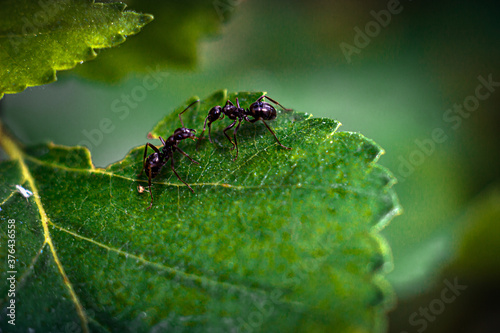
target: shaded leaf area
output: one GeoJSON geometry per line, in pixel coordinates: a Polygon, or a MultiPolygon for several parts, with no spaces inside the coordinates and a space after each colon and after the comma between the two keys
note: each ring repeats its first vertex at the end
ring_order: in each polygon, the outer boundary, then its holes
{"type": "Polygon", "coordinates": [[[478,196],[465,215],[463,224],[467,226],[464,229],[460,246],[457,252],[457,257],[450,269],[471,280],[475,279],[478,280],[483,279],[497,282],[500,278],[500,259],[497,253],[500,253],[500,240],[498,236],[500,233],[500,226],[497,221],[500,221],[500,181],[499,180],[478,196]]]}
{"type": "Polygon", "coordinates": [[[138,33],[142,27],[153,19],[151,15],[139,14],[125,10],[126,5],[121,3],[102,4],[87,0],[63,0],[45,1],[27,0],[17,1],[2,1],[2,9],[0,13],[0,98],[5,93],[14,93],[22,91],[27,87],[49,83],[56,80],[56,71],[69,69],[74,67],[78,64],[96,57],[95,49],[105,48],[115,46],[124,42],[126,36],[138,33]]]}
{"type": "Polygon", "coordinates": [[[498,282],[500,278],[500,260],[498,254],[500,250],[500,240],[498,236],[500,232],[500,183],[496,182],[469,202],[463,213],[447,228],[442,230],[442,234],[459,239],[454,247],[452,260],[442,268],[440,274],[435,277],[432,286],[426,290],[413,297],[400,300],[398,306],[390,315],[390,328],[389,332],[416,331],[420,330],[432,333],[449,332],[472,332],[476,331],[491,332],[499,331],[500,324],[497,319],[500,308],[497,302],[491,302],[500,296],[500,288],[498,282]],[[430,322],[427,316],[436,319],[430,322]],[[443,304],[438,307],[434,304],[443,304]]]}
{"type": "Polygon", "coordinates": [[[212,36],[219,32],[223,22],[229,18],[233,11],[237,9],[239,1],[187,0],[182,1],[172,0],[161,1],[145,0],[138,1],[129,0],[125,2],[137,11],[152,13],[156,20],[146,27],[139,37],[130,40],[121,47],[119,52],[108,53],[104,52],[100,55],[98,61],[86,63],[84,66],[80,66],[75,70],[80,74],[88,78],[114,82],[133,72],[147,73],[167,70],[174,67],[192,68],[198,60],[198,43],[202,38],[212,36]]]}
{"type": "MultiPolygon", "coordinates": [[[[3,162],[0,169],[7,189],[18,181],[35,192],[28,206],[24,197],[11,190],[2,192],[1,235],[6,238],[6,219],[14,218],[19,221],[17,237],[19,252],[17,311],[19,327],[54,331],[75,325],[88,326],[91,331],[141,332],[153,330],[271,332],[308,331],[376,332],[385,329],[385,311],[392,302],[392,294],[384,276],[391,263],[389,248],[377,233],[400,209],[392,186],[395,181],[388,171],[376,163],[382,151],[374,142],[356,133],[336,132],[339,123],[329,119],[315,119],[305,113],[281,114],[270,124],[283,144],[294,147],[290,150],[281,149],[262,123],[244,123],[238,133],[240,154],[236,162],[221,129],[229,124],[228,118],[213,124],[213,145],[205,137],[200,143],[184,140],[179,146],[201,164],[194,164],[178,153],[174,155],[177,173],[195,189],[194,195],[166,166],[153,183],[154,205],[149,211],[149,192],[139,193],[136,186],[148,184],[145,176],[137,177],[142,167],[143,146],[132,149],[124,159],[104,169],[93,168],[87,149],[40,144],[26,149],[18,160],[3,162]],[[58,314],[61,306],[74,310],[58,314]],[[84,319],[77,313],[80,305],[84,312],[84,319]],[[67,277],[67,284],[61,276],[62,267],[67,277]]],[[[262,93],[227,94],[221,90],[184,113],[185,126],[200,130],[208,110],[238,96],[242,106],[247,107],[262,93]]],[[[158,123],[152,134],[166,138],[179,126],[178,114],[191,100],[158,123]]],[[[7,300],[3,298],[0,305],[5,309],[7,300]]],[[[3,284],[0,295],[7,295],[3,284]]]]}

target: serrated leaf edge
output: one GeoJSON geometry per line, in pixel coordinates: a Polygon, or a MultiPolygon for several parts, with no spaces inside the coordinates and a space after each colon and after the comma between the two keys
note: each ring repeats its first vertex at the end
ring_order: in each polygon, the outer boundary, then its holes
{"type": "Polygon", "coordinates": [[[116,9],[123,13],[136,13],[139,17],[140,25],[136,30],[126,35],[118,32],[114,37],[121,37],[117,41],[113,43],[108,47],[94,47],[90,46],[87,48],[89,56],[81,61],[76,60],[70,63],[61,64],[60,66],[49,69],[45,75],[42,76],[46,78],[45,80],[39,78],[37,83],[21,84],[9,90],[0,91],[0,99],[2,99],[5,94],[12,94],[21,92],[30,87],[42,85],[57,81],[57,71],[73,69],[79,63],[93,59],[98,55],[94,50],[114,47],[122,43],[126,40],[126,36],[130,36],[139,33],[140,29],[154,19],[153,15],[149,14],[142,14],[131,11],[125,11],[127,5],[119,2],[111,3],[95,3],[95,0],[91,0],[90,6],[101,7],[108,6],[116,9]]]}

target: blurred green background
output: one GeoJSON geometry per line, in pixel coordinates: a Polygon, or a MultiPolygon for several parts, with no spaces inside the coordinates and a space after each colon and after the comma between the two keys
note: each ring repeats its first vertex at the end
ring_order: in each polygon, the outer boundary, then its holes
{"type": "Polygon", "coordinates": [[[269,2],[258,0],[193,1],[165,1],[147,8],[147,2],[127,1],[131,9],[153,14],[156,19],[120,47],[101,51],[97,59],[69,72],[60,72],[58,82],[4,97],[0,104],[4,123],[26,144],[48,141],[69,145],[88,143],[96,166],[104,166],[122,158],[131,148],[145,143],[147,133],[158,120],[194,94],[202,98],[223,87],[231,91],[263,90],[286,107],[341,121],[343,130],[360,132],[380,144],[387,151],[379,162],[390,169],[400,181],[396,187],[404,212],[382,231],[393,251],[394,270],[387,276],[398,296],[398,304],[390,315],[390,332],[500,332],[500,309],[496,296],[500,294],[500,184],[499,180],[500,140],[500,87],[491,84],[488,97],[479,100],[470,112],[455,113],[452,108],[473,101],[482,78],[500,83],[500,8],[495,2],[407,1],[303,1],[269,2]],[[443,301],[443,292],[455,281],[468,287],[451,302],[443,301]],[[128,63],[119,56],[128,43],[138,43],[144,35],[146,42],[134,46],[137,62],[128,63]],[[120,79],[121,74],[102,72],[112,63],[123,64],[133,72],[120,79]],[[103,117],[110,119],[114,127],[112,133],[95,134],[103,117]],[[141,90],[146,76],[156,77],[158,86],[151,90],[141,90]],[[157,41],[169,41],[172,54],[164,54],[157,41]],[[184,32],[173,41],[165,31],[175,28],[184,32]],[[347,57],[341,46],[348,44],[358,49],[347,57]],[[191,48],[189,41],[200,39],[198,49],[191,48]],[[442,129],[439,141],[433,138],[434,129],[442,129]],[[175,6],[183,15],[169,16],[175,6]],[[369,35],[358,37],[367,27],[369,35]],[[101,81],[106,77],[112,78],[112,83],[101,81]],[[87,136],[94,132],[93,143],[87,136]],[[194,5],[203,1],[204,7],[194,5]],[[422,310],[429,309],[427,317],[422,310]]]}

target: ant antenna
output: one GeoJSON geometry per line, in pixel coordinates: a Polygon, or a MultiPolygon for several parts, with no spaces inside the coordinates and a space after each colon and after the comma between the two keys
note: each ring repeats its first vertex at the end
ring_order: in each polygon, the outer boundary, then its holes
{"type": "Polygon", "coordinates": [[[188,106],[180,113],[179,112],[179,117],[181,124],[183,128],[185,127],[182,120],[181,116],[184,112],[190,108],[195,104],[201,101],[199,99],[193,102],[188,106]]]}

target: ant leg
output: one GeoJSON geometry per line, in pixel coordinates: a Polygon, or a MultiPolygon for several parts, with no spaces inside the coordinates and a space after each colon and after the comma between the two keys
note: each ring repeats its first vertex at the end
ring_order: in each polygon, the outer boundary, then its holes
{"type": "Polygon", "coordinates": [[[280,106],[284,111],[288,111],[289,112],[293,111],[293,109],[286,108],[279,103],[273,99],[265,95],[263,95],[256,100],[259,101],[263,99],[264,98],[268,99],[269,100],[275,104],[280,106]]]}
{"type": "MultiPolygon", "coordinates": [[[[200,140],[203,135],[206,129],[207,122],[209,117],[207,116],[204,123],[203,129],[200,135],[200,140]]],[[[210,123],[209,126],[210,128],[210,123]]]]}
{"type": "Polygon", "coordinates": [[[194,190],[183,180],[181,178],[177,173],[174,167],[174,160],[172,156],[171,162],[171,166],[172,170],[179,180],[182,182],[194,193],[194,190]]]}
{"type": "Polygon", "coordinates": [[[145,164],[147,153],[147,149],[148,145],[146,144],[145,146],[143,158],[143,166],[138,177],[140,177],[145,169],[145,165],[147,164],[145,164]]]}
{"type": "MultiPolygon", "coordinates": [[[[160,152],[155,146],[150,143],[146,143],[143,158],[143,167],[138,177],[140,177],[141,176],[143,171],[145,171],[146,164],[147,148],[148,146],[152,148],[155,152],[159,154],[160,152]]],[[[164,142],[162,138],[160,136],[160,140],[161,138],[163,142],[164,142]]]]}
{"type": "Polygon", "coordinates": [[[148,210],[152,207],[153,203],[153,196],[151,186],[152,186],[151,183],[151,178],[152,180],[151,174],[151,170],[149,171],[148,180],[148,185],[151,198],[151,201],[149,207],[147,208],[148,210]]]}
{"type": "Polygon", "coordinates": [[[226,131],[234,127],[236,123],[238,120],[239,119],[235,119],[234,122],[227,127],[223,130],[224,134],[227,138],[233,145],[234,146],[230,149],[234,149],[236,146],[232,141],[228,134],[227,135],[226,131]]]}
{"type": "MultiPolygon", "coordinates": [[[[207,125],[208,116],[205,120],[203,129],[198,139],[196,147],[196,150],[198,150],[199,146],[199,144],[201,140],[206,129],[206,123],[207,125]]],[[[209,140],[211,144],[212,142],[210,136],[210,123],[209,125],[209,140]]]]}
{"type": "Polygon", "coordinates": [[[193,163],[199,164],[199,162],[198,162],[193,159],[186,153],[181,149],[179,147],[175,146],[174,145],[174,149],[177,150],[185,156],[189,158],[193,163]]]}
{"type": "Polygon", "coordinates": [[[289,150],[293,148],[290,147],[287,147],[283,145],[282,145],[278,139],[275,134],[265,121],[261,119],[261,120],[265,125],[267,128],[275,138],[279,145],[284,148],[289,150]]]}
{"type": "Polygon", "coordinates": [[[224,119],[225,115],[226,114],[222,113],[221,114],[218,119],[213,120],[208,123],[209,135],[209,139],[210,143],[213,143],[211,137],[211,124],[217,120],[222,119],[224,119]]]}
{"type": "Polygon", "coordinates": [[[211,137],[211,121],[208,126],[209,130],[209,142],[212,143],[213,143],[211,137]]]}
{"type": "Polygon", "coordinates": [[[145,169],[145,165],[146,165],[145,163],[147,154],[147,150],[148,144],[145,145],[145,146],[143,158],[143,168],[141,170],[139,175],[137,176],[140,177],[145,169]]]}
{"type": "Polygon", "coordinates": [[[240,119],[237,126],[236,127],[233,133],[234,141],[236,148],[236,155],[234,159],[232,160],[235,161],[237,159],[239,150],[238,151],[238,146],[237,141],[236,134],[241,124],[242,119],[240,119]]]}

